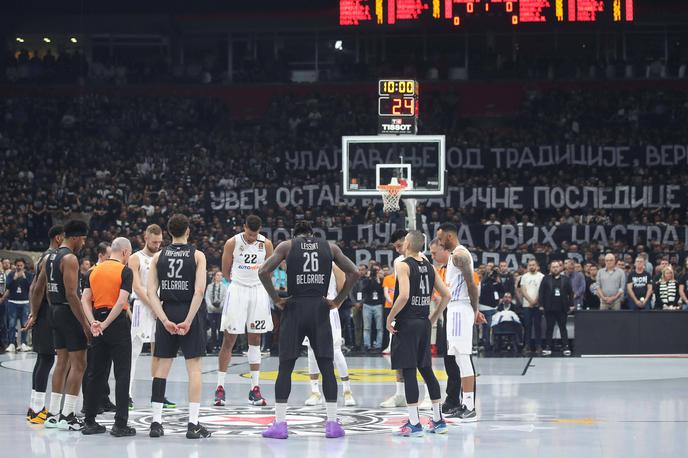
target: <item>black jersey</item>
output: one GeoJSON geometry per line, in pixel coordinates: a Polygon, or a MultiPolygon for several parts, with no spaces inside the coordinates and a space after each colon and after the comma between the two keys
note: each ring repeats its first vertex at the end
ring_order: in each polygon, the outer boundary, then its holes
{"type": "Polygon", "coordinates": [[[156,265],[160,290],[160,299],[164,305],[175,304],[181,304],[190,305],[195,291],[196,268],[195,253],[195,247],[190,244],[173,244],[164,248],[161,252],[156,265]]]}
{"type": "MultiPolygon", "coordinates": [[[[56,253],[57,249],[49,249],[44,252],[36,263],[36,273],[35,278],[39,278],[38,277],[43,269],[46,268],[46,265],[50,257],[53,253],[56,253]]],[[[48,298],[47,294],[42,294],[41,304],[38,317],[42,317],[47,316],[47,313],[49,305],[48,298]]]]}
{"type": "MultiPolygon", "coordinates": [[[[431,263],[424,259],[420,261],[410,257],[403,260],[409,267],[409,297],[405,306],[396,317],[398,319],[421,318],[429,318],[429,313],[430,305],[432,298],[435,280],[435,271],[431,263]]],[[[399,293],[399,284],[397,278],[395,286],[394,302],[397,298],[399,293]]]]}
{"type": "Polygon", "coordinates": [[[289,296],[296,297],[326,297],[331,276],[333,257],[329,243],[324,239],[309,237],[297,237],[291,241],[291,248],[286,260],[287,264],[287,288],[289,296]]]}
{"type": "MultiPolygon", "coordinates": [[[[61,267],[62,259],[69,254],[73,254],[71,250],[67,247],[60,247],[48,256],[46,263],[47,289],[47,297],[51,305],[62,304],[68,304],[68,301],[66,297],[63,273],[60,268],[61,267]]],[[[77,295],[78,293],[78,281],[77,283],[77,295]]]]}

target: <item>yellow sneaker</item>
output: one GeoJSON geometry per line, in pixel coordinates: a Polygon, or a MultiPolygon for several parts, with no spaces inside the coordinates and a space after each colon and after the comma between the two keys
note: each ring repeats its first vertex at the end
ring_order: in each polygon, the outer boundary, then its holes
{"type": "Polygon", "coordinates": [[[31,416],[29,419],[27,415],[27,417],[28,421],[32,424],[44,424],[47,418],[48,413],[46,409],[45,408],[40,411],[40,412],[36,413],[32,410],[30,409],[31,416]]]}

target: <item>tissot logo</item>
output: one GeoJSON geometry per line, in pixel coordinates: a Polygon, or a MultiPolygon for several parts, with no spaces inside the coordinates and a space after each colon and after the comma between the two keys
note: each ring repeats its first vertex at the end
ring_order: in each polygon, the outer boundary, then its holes
{"type": "Polygon", "coordinates": [[[412,126],[409,124],[406,125],[393,123],[398,120],[394,119],[392,124],[382,124],[382,127],[383,131],[389,131],[406,132],[406,131],[410,132],[412,126]]]}

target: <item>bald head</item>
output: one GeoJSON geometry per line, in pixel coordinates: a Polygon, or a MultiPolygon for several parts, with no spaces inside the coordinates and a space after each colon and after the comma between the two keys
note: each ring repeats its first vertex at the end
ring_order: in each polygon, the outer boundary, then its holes
{"type": "Polygon", "coordinates": [[[128,262],[129,257],[132,253],[132,247],[130,242],[127,238],[119,237],[114,239],[111,245],[111,258],[119,261],[125,264],[128,262]]]}

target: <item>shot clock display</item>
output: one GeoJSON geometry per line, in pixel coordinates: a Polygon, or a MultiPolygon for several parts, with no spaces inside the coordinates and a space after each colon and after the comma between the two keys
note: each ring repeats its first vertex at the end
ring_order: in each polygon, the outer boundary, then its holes
{"type": "Polygon", "coordinates": [[[418,102],[418,83],[413,80],[406,80],[387,79],[379,81],[378,88],[378,134],[391,134],[395,135],[404,134],[416,134],[417,130],[418,102]]]}

